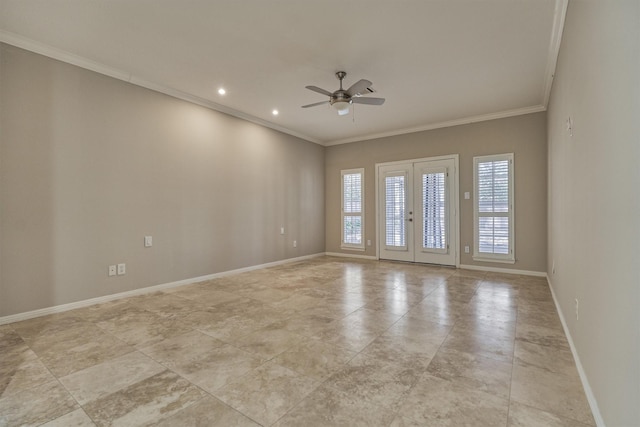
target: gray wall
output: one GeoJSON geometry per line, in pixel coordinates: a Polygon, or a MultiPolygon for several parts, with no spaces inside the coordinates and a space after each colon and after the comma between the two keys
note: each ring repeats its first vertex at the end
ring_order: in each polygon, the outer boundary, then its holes
{"type": "Polygon", "coordinates": [[[324,251],[324,148],[266,128],[95,73],[5,45],[0,45],[0,316],[4,316],[115,293],[324,251]],[[107,265],[126,262],[126,276],[107,277],[107,265]],[[143,235],[153,235],[153,248],[143,248],[143,235]],[[280,236],[280,225],[286,228],[286,236],[280,236]]]}
{"type": "Polygon", "coordinates": [[[546,117],[544,112],[471,124],[328,147],[326,151],[326,248],[328,252],[338,252],[372,256],[376,256],[375,185],[375,164],[386,162],[418,158],[459,154],[460,175],[460,238],[461,264],[544,272],[546,271],[546,249],[547,175],[546,117]],[[476,156],[514,152],[515,174],[515,238],[516,264],[485,263],[473,261],[472,254],[465,254],[462,250],[466,244],[473,248],[473,197],[466,201],[463,196],[467,191],[473,195],[473,157],[476,156]],[[340,250],[341,233],[341,191],[340,170],[365,167],[365,239],[372,239],[372,245],[363,252],[340,250]]]}
{"type": "Polygon", "coordinates": [[[640,244],[640,173],[640,1],[601,2],[597,1],[570,1],[548,115],[549,155],[549,235],[548,274],[578,355],[604,421],[609,426],[640,426],[640,272],[639,268],[640,244]],[[565,127],[569,115],[574,121],[572,137],[565,127]],[[575,317],[574,300],[579,299],[579,321],[575,317]],[[555,275],[551,269],[555,261],[555,275]]]}

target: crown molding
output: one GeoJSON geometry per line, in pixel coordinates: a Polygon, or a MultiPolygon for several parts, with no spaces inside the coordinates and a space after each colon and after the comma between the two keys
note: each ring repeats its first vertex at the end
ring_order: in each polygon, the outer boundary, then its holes
{"type": "Polygon", "coordinates": [[[533,106],[493,113],[468,117],[447,121],[434,123],[422,126],[395,130],[393,131],[367,135],[328,142],[323,145],[330,146],[362,141],[394,136],[405,134],[431,130],[468,124],[485,121],[498,119],[546,111],[546,107],[542,105],[537,105],[533,106]]]}
{"type": "Polygon", "coordinates": [[[235,117],[317,144],[324,145],[320,140],[273,123],[214,102],[203,98],[180,91],[164,85],[149,81],[122,70],[116,69],[71,53],[24,37],[4,30],[0,30],[0,42],[4,43],[66,63],[104,75],[157,92],[235,117]]]}

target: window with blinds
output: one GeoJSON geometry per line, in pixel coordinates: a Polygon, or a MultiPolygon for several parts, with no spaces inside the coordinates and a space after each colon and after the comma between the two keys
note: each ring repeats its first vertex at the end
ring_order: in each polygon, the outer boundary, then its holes
{"type": "Polygon", "coordinates": [[[363,212],[364,201],[363,192],[363,183],[364,169],[354,169],[341,171],[342,181],[342,248],[351,249],[364,249],[363,231],[364,227],[363,212]]]}
{"type": "Polygon", "coordinates": [[[388,176],[385,179],[385,243],[387,247],[397,247],[401,248],[406,247],[406,224],[405,220],[406,196],[406,176],[404,175],[388,176]]]}
{"type": "Polygon", "coordinates": [[[446,172],[439,172],[437,173],[426,173],[422,174],[422,216],[423,234],[422,245],[423,249],[438,249],[442,250],[446,249],[446,209],[445,188],[446,172]]]}
{"type": "Polygon", "coordinates": [[[507,262],[511,263],[515,261],[513,242],[514,241],[513,180],[513,154],[505,154],[501,155],[474,157],[474,183],[475,193],[474,216],[475,234],[474,257],[477,260],[507,262]]]}

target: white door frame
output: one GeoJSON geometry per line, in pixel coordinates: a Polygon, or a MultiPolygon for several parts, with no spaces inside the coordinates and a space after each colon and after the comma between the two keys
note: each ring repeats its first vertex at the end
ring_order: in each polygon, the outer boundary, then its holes
{"type": "Polygon", "coordinates": [[[395,165],[410,163],[416,163],[443,160],[453,160],[455,165],[453,173],[453,193],[451,196],[452,202],[452,207],[455,211],[455,216],[456,220],[453,226],[455,230],[456,251],[455,256],[455,267],[460,268],[460,220],[459,197],[459,154],[452,154],[450,155],[412,159],[380,163],[375,163],[375,179],[376,185],[375,189],[376,223],[376,259],[380,260],[380,250],[383,236],[379,236],[380,224],[380,201],[379,170],[381,167],[395,165]]]}

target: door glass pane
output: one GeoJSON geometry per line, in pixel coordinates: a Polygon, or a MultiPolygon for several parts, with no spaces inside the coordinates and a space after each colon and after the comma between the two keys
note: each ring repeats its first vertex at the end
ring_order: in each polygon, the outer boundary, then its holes
{"type": "Polygon", "coordinates": [[[445,190],[445,172],[439,173],[430,173],[422,175],[422,192],[423,216],[422,220],[423,228],[423,233],[422,244],[424,249],[446,249],[447,241],[446,243],[445,190]]]}
{"type": "Polygon", "coordinates": [[[406,184],[405,175],[400,176],[390,176],[385,178],[385,215],[386,233],[385,240],[386,246],[402,247],[406,246],[406,231],[405,214],[406,192],[406,184]]]}

